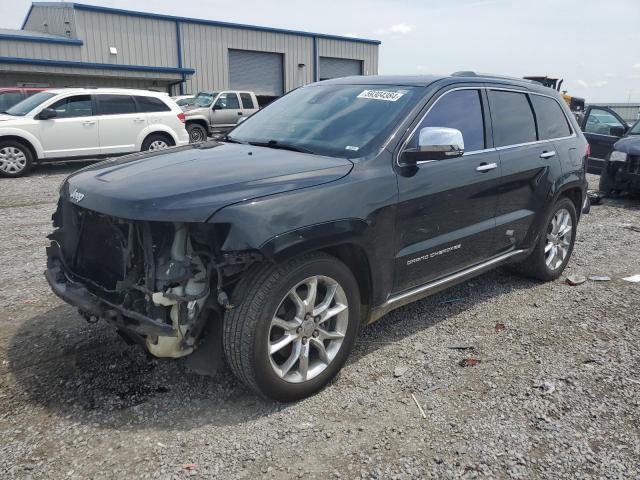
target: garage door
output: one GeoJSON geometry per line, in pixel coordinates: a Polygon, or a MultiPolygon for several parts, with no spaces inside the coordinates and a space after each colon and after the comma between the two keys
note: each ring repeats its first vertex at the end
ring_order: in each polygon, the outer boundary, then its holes
{"type": "Polygon", "coordinates": [[[279,96],[284,93],[283,80],[283,58],[282,54],[276,53],[236,50],[229,49],[229,88],[235,90],[247,90],[255,92],[257,95],[274,96],[279,96]]]}
{"type": "Polygon", "coordinates": [[[362,61],[358,60],[324,57],[320,57],[319,62],[319,79],[323,80],[348,76],[358,75],[362,75],[362,61]]]}

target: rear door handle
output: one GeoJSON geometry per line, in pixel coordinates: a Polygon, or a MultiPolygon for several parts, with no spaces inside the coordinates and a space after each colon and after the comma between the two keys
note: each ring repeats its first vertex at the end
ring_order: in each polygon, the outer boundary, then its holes
{"type": "Polygon", "coordinates": [[[497,168],[497,163],[492,163],[486,164],[488,163],[483,163],[476,167],[476,171],[481,172],[486,172],[497,168]]]}
{"type": "Polygon", "coordinates": [[[90,120],[82,122],[84,126],[85,125],[92,125],[96,123],[95,120],[90,120]]]}
{"type": "Polygon", "coordinates": [[[554,150],[550,151],[546,151],[540,154],[540,158],[545,159],[551,158],[555,156],[556,155],[556,151],[554,150]]]}
{"type": "Polygon", "coordinates": [[[134,118],[134,122],[143,122],[144,120],[144,118],[134,118]]]}

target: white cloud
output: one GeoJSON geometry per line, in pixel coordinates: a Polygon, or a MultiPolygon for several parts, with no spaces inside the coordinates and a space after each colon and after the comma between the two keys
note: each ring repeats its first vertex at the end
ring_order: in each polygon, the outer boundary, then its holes
{"type": "Polygon", "coordinates": [[[351,33],[346,33],[342,34],[342,36],[352,38],[357,38],[358,36],[358,35],[351,33]]]}
{"type": "Polygon", "coordinates": [[[609,82],[605,80],[601,80],[594,83],[594,87],[599,88],[606,86],[608,83],[609,82]]]}
{"type": "Polygon", "coordinates": [[[609,73],[605,73],[605,77],[610,78],[616,78],[618,75],[615,73],[607,72],[609,73]]]}
{"type": "Polygon", "coordinates": [[[640,69],[640,63],[637,63],[633,65],[633,68],[636,69],[640,69]]]}
{"type": "Polygon", "coordinates": [[[416,68],[417,71],[424,72],[429,70],[428,67],[427,67],[423,65],[417,65],[416,68]]]}
{"type": "Polygon", "coordinates": [[[415,30],[415,26],[404,23],[399,23],[401,24],[395,24],[390,27],[390,31],[394,33],[406,34],[410,33],[415,30]]]}
{"type": "Polygon", "coordinates": [[[581,79],[580,79],[575,82],[579,85],[579,86],[584,88],[588,88],[588,86],[589,86],[587,82],[581,79]]]}

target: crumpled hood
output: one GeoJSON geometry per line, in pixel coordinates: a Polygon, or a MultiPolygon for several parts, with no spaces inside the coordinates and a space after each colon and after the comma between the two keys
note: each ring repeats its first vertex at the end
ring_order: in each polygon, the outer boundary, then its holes
{"type": "Polygon", "coordinates": [[[614,144],[614,149],[618,151],[626,153],[630,155],[640,155],[640,136],[636,135],[630,135],[621,139],[614,144]]]}
{"type": "Polygon", "coordinates": [[[204,222],[217,210],[230,204],[297,189],[310,187],[337,180],[348,174],[353,165],[349,160],[248,145],[210,142],[199,147],[186,146],[159,153],[136,154],[96,164],[70,175],[61,188],[61,197],[82,207],[117,217],[135,220],[189,222],[204,222]]]}

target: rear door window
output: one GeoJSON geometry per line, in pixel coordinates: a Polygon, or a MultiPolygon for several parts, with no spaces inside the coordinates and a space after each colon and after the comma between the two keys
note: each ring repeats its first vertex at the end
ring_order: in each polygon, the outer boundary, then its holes
{"type": "Polygon", "coordinates": [[[97,95],[99,112],[100,115],[106,115],[127,114],[136,112],[136,105],[132,96],[126,95],[116,95],[101,94],[97,95]]]}
{"type": "Polygon", "coordinates": [[[65,98],[54,103],[48,108],[55,110],[57,114],[57,118],[70,118],[91,116],[93,115],[91,97],[90,95],[78,95],[65,98]]]}
{"type": "Polygon", "coordinates": [[[532,110],[526,94],[511,91],[489,90],[488,94],[490,106],[493,130],[494,142],[496,147],[521,144],[536,141],[536,128],[533,111],[532,110]]]}
{"type": "Polygon", "coordinates": [[[564,137],[571,135],[571,130],[566,117],[563,112],[562,108],[555,99],[534,94],[530,96],[536,115],[540,140],[545,140],[564,137]]]}
{"type": "Polygon", "coordinates": [[[464,142],[464,149],[468,152],[485,149],[485,137],[482,104],[479,90],[473,89],[453,91],[446,93],[437,100],[419,126],[408,147],[417,147],[419,132],[423,127],[445,127],[458,129],[462,133],[464,142]]]}
{"type": "Polygon", "coordinates": [[[248,93],[240,93],[240,96],[242,104],[242,108],[247,109],[253,109],[255,108],[251,95],[248,93]]]}
{"type": "Polygon", "coordinates": [[[154,97],[136,96],[135,99],[138,105],[138,112],[157,112],[170,111],[170,107],[164,103],[160,98],[154,97]]]}

